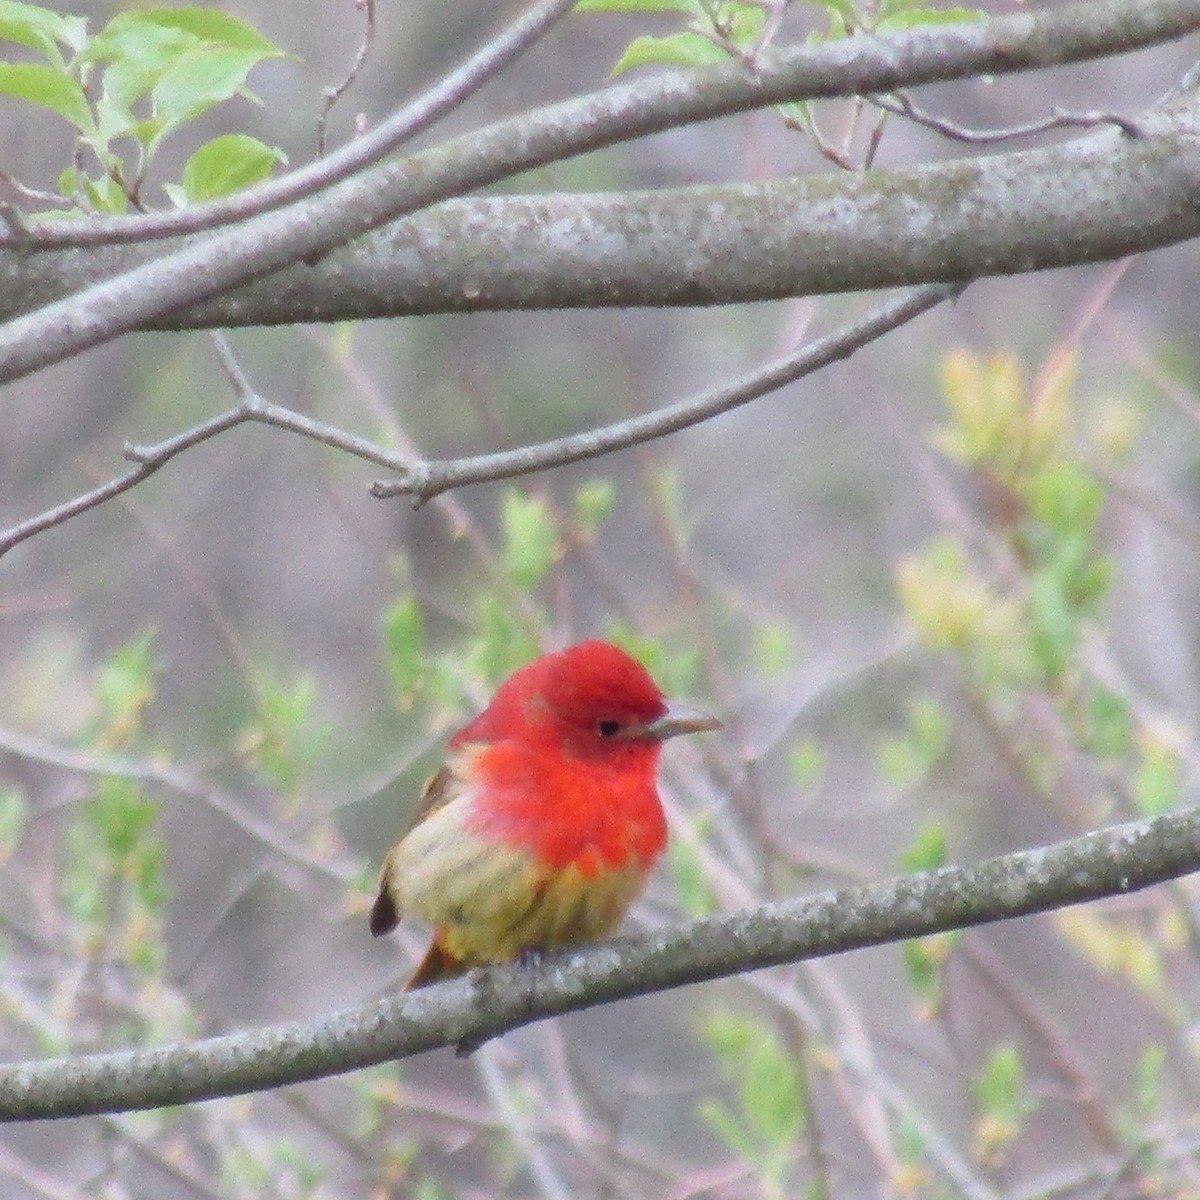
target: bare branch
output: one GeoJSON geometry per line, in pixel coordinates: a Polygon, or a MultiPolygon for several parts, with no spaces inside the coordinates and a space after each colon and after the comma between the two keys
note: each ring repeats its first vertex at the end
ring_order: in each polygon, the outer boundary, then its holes
{"type": "Polygon", "coordinates": [[[135,486],[153,474],[161,464],[142,464],[134,469],[69,501],[19,523],[0,533],[0,558],[26,540],[103,504],[135,486]]]}
{"type": "Polygon", "coordinates": [[[286,210],[262,215],[13,321],[0,330],[0,382],[8,382],[136,328],[156,318],[304,260],[310,260],[393,219],[534,167],[690,122],[792,100],[893,90],[919,82],[1044,67],[1139,47],[1200,28],[1200,0],[1168,0],[1132,5],[1120,0],[1091,0],[1033,16],[1018,14],[985,22],[914,30],[888,37],[851,38],[779,54],[779,62],[750,74],[724,65],[675,73],[544,108],[449,141],[406,160],[376,166],[286,210]]]}
{"type": "Polygon", "coordinates": [[[214,333],[213,340],[239,400],[235,407],[155,444],[126,446],[125,457],[137,464],[135,469],[57,507],[0,532],[0,557],[27,539],[97,507],[136,486],[176,456],[248,421],[273,426],[350,454],[400,474],[400,479],[373,483],[371,493],[381,498],[410,493],[420,504],[453,487],[525,474],[601,455],[677,431],[744,404],[849,355],[866,344],[961,292],[964,285],[939,285],[887,304],[865,319],[717,391],[611,426],[547,443],[502,453],[444,462],[421,461],[269,401],[257,394],[241,369],[224,334],[214,333]]]}
{"type": "Polygon", "coordinates": [[[317,122],[317,155],[322,158],[326,152],[326,130],[329,113],[341,97],[353,85],[366,61],[374,42],[376,30],[376,17],[375,0],[355,0],[355,7],[365,11],[365,24],[361,40],[346,77],[337,85],[323,89],[322,103],[317,122]]]}
{"type": "MultiPolygon", "coordinates": [[[[1200,173],[1200,98],[1193,94],[1138,115],[1139,139],[1108,130],[1062,144],[913,168],[632,192],[505,196],[452,200],[390,225],[310,266],[290,268],[262,282],[152,323],[159,329],[345,320],[427,313],[540,308],[731,303],[975,278],[1107,260],[1182,241],[1200,234],[1200,209],[1193,203],[1200,173]]],[[[144,262],[154,252],[148,247],[19,255],[0,252],[0,318],[144,262]]]]}
{"type": "Polygon", "coordinates": [[[458,980],[311,1021],[259,1029],[190,1044],[15,1064],[0,1068],[0,1120],[77,1116],[179,1104],[310,1080],[408,1056],[437,1047],[480,1043],[503,1032],[550,1016],[742,972],[1045,911],[1141,889],[1200,869],[1200,810],[1192,809],[1113,826],[1048,846],[999,856],[970,867],[947,867],[869,885],[842,888],[640,936],[624,937],[554,957],[541,965],[508,965],[475,971],[458,980]]]}
{"type": "Polygon", "coordinates": [[[1143,127],[1135,120],[1115,113],[1098,111],[1070,112],[1056,109],[1051,116],[1019,125],[995,130],[972,130],[927,112],[919,107],[905,91],[901,90],[888,95],[872,96],[870,102],[884,111],[904,116],[923,126],[952,140],[970,144],[991,144],[1064,128],[1093,128],[1104,125],[1116,126],[1129,138],[1138,138],[1144,135],[1143,127]]]}
{"type": "Polygon", "coordinates": [[[212,336],[224,369],[238,396],[238,403],[232,408],[153,445],[126,444],[125,457],[138,465],[132,470],[47,511],[0,532],[0,558],[25,540],[100,506],[141,483],[175,457],[239,425],[252,422],[273,426],[343,451],[390,470],[405,472],[413,468],[410,456],[395,452],[266,400],[256,393],[241,369],[224,334],[216,331],[212,336]]]}
{"type": "Polygon", "coordinates": [[[370,490],[381,499],[408,493],[420,504],[448,489],[466,484],[514,477],[606,454],[673,433],[738,407],[846,357],[872,341],[961,293],[965,285],[936,285],[889,302],[865,318],[832,335],[817,340],[797,352],[757,370],[735,382],[705,394],[612,425],[519,449],[469,458],[408,464],[397,481],[377,481],[370,490]]]}
{"type": "Polygon", "coordinates": [[[111,775],[160,786],[186,796],[201,800],[277,857],[344,884],[352,878],[351,872],[313,853],[300,842],[294,843],[281,835],[277,825],[259,816],[236,800],[203,783],[186,770],[167,763],[96,753],[58,745],[0,725],[0,751],[71,772],[88,775],[111,775]]]}

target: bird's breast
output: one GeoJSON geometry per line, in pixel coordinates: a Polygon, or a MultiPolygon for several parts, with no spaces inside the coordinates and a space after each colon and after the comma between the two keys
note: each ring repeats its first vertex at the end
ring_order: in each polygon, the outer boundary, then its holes
{"type": "Polygon", "coordinates": [[[478,755],[472,769],[475,800],[466,821],[472,832],[529,850],[540,865],[554,871],[570,866],[582,879],[593,879],[612,869],[648,870],[666,844],[667,830],[655,783],[654,757],[607,764],[576,760],[501,743],[488,747],[478,755]]]}

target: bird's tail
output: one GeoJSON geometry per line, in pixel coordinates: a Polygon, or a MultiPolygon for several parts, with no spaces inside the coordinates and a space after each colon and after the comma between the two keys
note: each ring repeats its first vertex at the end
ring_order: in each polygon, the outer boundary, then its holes
{"type": "Polygon", "coordinates": [[[468,969],[467,965],[443,948],[436,936],[428,950],[406,985],[404,990],[411,991],[445,979],[463,974],[468,969]]]}

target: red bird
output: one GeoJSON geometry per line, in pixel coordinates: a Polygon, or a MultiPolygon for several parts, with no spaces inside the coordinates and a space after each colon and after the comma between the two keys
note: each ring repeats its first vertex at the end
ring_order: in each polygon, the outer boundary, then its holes
{"type": "Polygon", "coordinates": [[[668,830],[655,784],[661,742],[676,735],[719,728],[717,719],[668,701],[644,668],[624,651],[594,639],[536,659],[504,680],[487,708],[450,739],[446,761],[425,786],[412,823],[384,859],[369,926],[376,937],[393,929],[403,913],[417,915],[433,925],[432,945],[406,987],[411,989],[464,972],[473,965],[512,960],[526,951],[552,951],[601,938],[614,929],[645,884],[649,871],[666,844],[668,830]]]}

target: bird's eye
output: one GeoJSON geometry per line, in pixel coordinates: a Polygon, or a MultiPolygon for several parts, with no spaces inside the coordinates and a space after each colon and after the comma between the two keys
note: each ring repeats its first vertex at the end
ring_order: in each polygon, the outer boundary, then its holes
{"type": "Polygon", "coordinates": [[[610,719],[603,719],[597,722],[596,729],[598,734],[602,737],[608,738],[616,736],[620,731],[621,727],[620,722],[610,719]]]}

